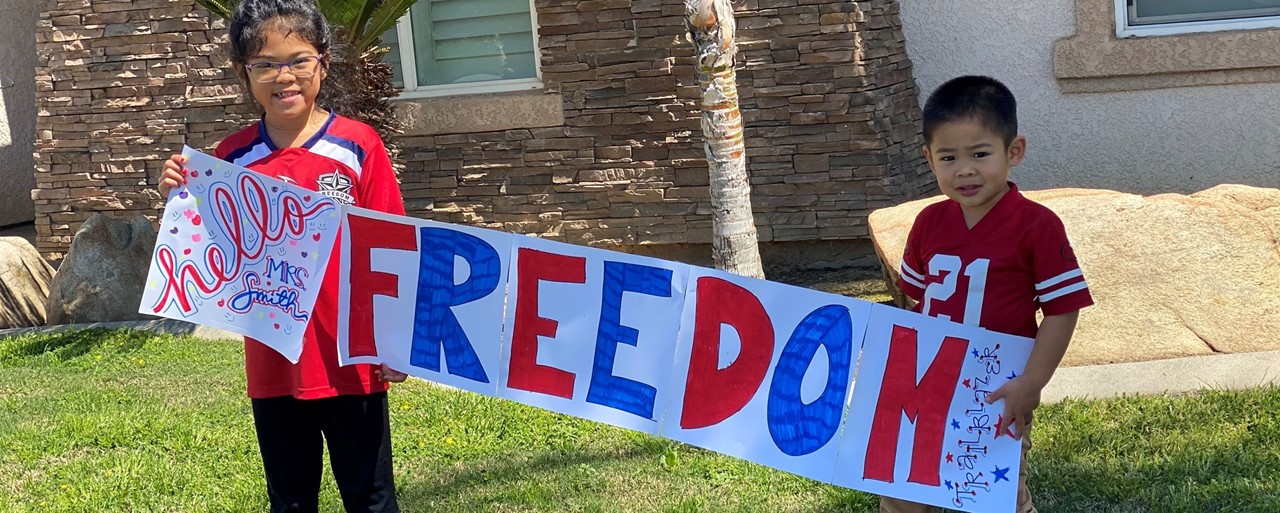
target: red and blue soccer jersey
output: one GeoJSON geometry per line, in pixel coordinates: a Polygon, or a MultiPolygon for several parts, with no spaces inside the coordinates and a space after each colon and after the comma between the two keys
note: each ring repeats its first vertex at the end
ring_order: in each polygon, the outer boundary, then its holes
{"type": "Polygon", "coordinates": [[[1046,315],[1064,314],[1092,305],[1093,301],[1060,219],[1049,209],[1024,197],[1011,182],[1011,190],[972,228],[967,227],[960,205],[949,200],[930,205],[919,213],[909,234],[900,271],[899,287],[908,296],[919,302],[915,308],[917,312],[999,332],[1033,338],[1037,335],[1036,312],[1038,308],[1046,315]]]}
{"type": "MultiPolygon", "coordinates": [[[[319,192],[342,203],[404,216],[403,201],[385,148],[377,132],[363,123],[330,113],[329,118],[318,132],[300,147],[275,148],[260,121],[228,137],[217,146],[215,154],[218,158],[269,176],[319,192]]],[[[336,343],[339,278],[340,245],[339,241],[335,246],[303,339],[303,348],[298,364],[292,364],[277,352],[248,337],[245,342],[248,395],[253,398],[291,396],[301,399],[315,399],[344,395],[374,393],[387,390],[387,385],[375,379],[371,365],[339,366],[336,343]]]]}

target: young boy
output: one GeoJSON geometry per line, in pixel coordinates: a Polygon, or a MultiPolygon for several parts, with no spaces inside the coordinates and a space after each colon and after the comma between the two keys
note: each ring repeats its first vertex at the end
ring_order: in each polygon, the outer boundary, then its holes
{"type": "MultiPolygon", "coordinates": [[[[1016,512],[1035,512],[1026,483],[1025,453],[1030,447],[1029,432],[1033,412],[1039,404],[1043,387],[1048,383],[1066,351],[1081,309],[1094,303],[1060,220],[1052,211],[1022,196],[1008,179],[1009,171],[1024,159],[1027,140],[1018,134],[1015,97],[1003,84],[989,77],[965,76],[948,81],[931,94],[923,110],[925,156],[947,201],[927,206],[916,218],[904,251],[899,288],[918,303],[914,311],[995,331],[1036,339],[1024,372],[988,396],[988,402],[1005,399],[1002,429],[1022,440],[1023,455],[1016,512]],[[1036,326],[1036,309],[1043,311],[1044,320],[1036,326]]],[[[882,497],[881,512],[927,511],[928,506],[882,497]]]]}

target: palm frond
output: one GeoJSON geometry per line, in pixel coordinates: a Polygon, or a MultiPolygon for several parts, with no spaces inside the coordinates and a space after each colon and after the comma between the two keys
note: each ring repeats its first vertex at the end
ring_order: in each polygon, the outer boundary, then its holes
{"type": "Polygon", "coordinates": [[[362,29],[356,37],[354,47],[360,52],[364,52],[380,44],[381,35],[395,26],[398,20],[403,17],[418,0],[382,0],[377,7],[371,14],[366,25],[362,29]]]}
{"type": "Polygon", "coordinates": [[[382,0],[318,0],[317,5],[331,26],[336,29],[349,32],[356,22],[365,4],[378,2],[382,0]]]}
{"type": "Polygon", "coordinates": [[[361,30],[353,32],[353,39],[352,43],[358,43],[362,36],[370,18],[375,11],[384,3],[384,0],[370,0],[365,2],[355,22],[354,26],[361,30]]]}
{"type": "MultiPolygon", "coordinates": [[[[358,56],[380,44],[381,35],[395,26],[396,22],[407,13],[409,8],[419,0],[317,0],[317,5],[337,34],[344,34],[348,39],[345,43],[350,44],[358,56]]],[[[240,0],[193,0],[196,4],[205,9],[215,16],[228,20],[240,0]]]]}
{"type": "Polygon", "coordinates": [[[239,0],[193,0],[197,5],[207,10],[213,15],[223,19],[230,19],[235,6],[239,3],[239,0]]]}

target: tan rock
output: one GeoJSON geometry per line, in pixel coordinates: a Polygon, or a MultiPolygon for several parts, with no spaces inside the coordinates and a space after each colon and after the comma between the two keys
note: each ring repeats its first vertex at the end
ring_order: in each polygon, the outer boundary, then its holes
{"type": "Polygon", "coordinates": [[[1191,197],[1212,201],[1219,201],[1232,202],[1240,206],[1257,213],[1269,222],[1270,227],[1275,233],[1280,233],[1280,189],[1270,188],[1261,188],[1238,185],[1223,185],[1195,193],[1191,197]]]}
{"type": "Polygon", "coordinates": [[[156,231],[145,217],[140,216],[127,223],[94,213],[78,230],[67,254],[53,280],[46,307],[49,325],[79,323],[138,320],[150,318],[137,313],[142,295],[156,238],[156,231]]]}
{"type": "Polygon", "coordinates": [[[45,303],[54,275],[54,270],[24,237],[0,237],[0,329],[43,326],[46,319],[45,303]]]}
{"type": "MultiPolygon", "coordinates": [[[[1224,185],[1190,195],[1166,194],[1147,197],[1104,190],[1062,189],[1025,192],[1026,196],[1055,211],[1062,218],[1097,304],[1083,311],[1064,365],[1078,365],[1149,360],[1216,353],[1233,353],[1280,349],[1280,243],[1280,190],[1224,185]]],[[[888,279],[896,284],[905,239],[917,212],[941,196],[874,211],[869,218],[871,233],[888,279]]],[[[906,299],[894,296],[901,306],[906,299]]]]}

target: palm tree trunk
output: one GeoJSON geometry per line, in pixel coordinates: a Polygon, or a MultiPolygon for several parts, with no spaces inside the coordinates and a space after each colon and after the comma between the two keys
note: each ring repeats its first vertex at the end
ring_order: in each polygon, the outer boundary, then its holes
{"type": "Polygon", "coordinates": [[[733,10],[729,0],[685,0],[687,22],[697,53],[697,74],[702,93],[701,105],[704,146],[709,165],[711,197],[714,212],[713,225],[713,258],[716,268],[744,276],[764,278],[750,198],[751,189],[746,167],[743,125],[738,103],[735,64],[736,49],[733,10]]]}

